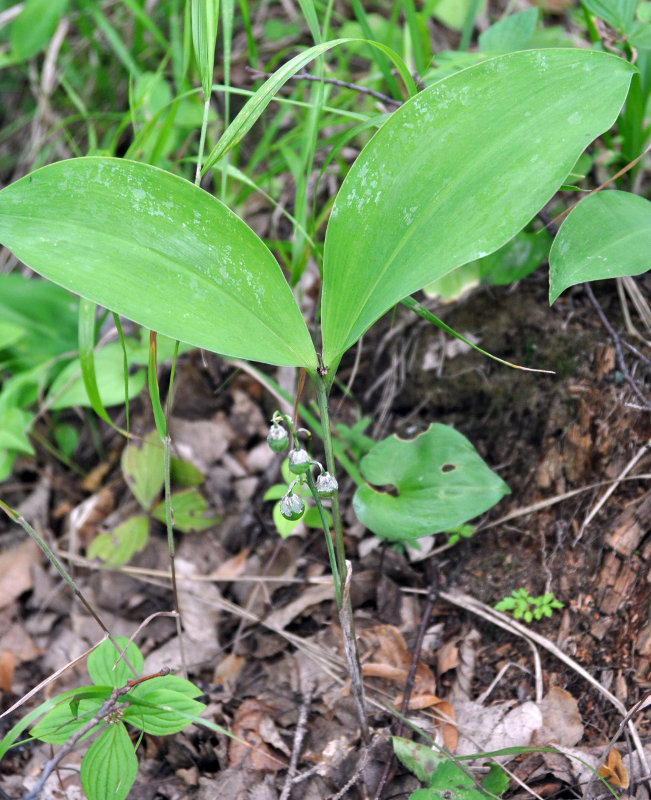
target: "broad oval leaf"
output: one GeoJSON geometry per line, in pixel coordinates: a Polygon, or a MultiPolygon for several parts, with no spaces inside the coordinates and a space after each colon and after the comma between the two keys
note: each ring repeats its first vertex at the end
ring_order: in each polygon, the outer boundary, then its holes
{"type": "Polygon", "coordinates": [[[555,193],[586,146],[613,123],[626,95],[634,67],[610,54],[566,49],[518,52],[491,59],[448,77],[420,93],[395,112],[361,153],[345,180],[333,206],[325,241],[322,323],[324,364],[333,364],[378,317],[403,298],[463,264],[486,255],[509,241],[555,193]]]}
{"type": "Polygon", "coordinates": [[[610,190],[596,193],[585,198],[571,212],[561,226],[552,246],[549,257],[550,271],[550,305],[568,287],[586,281],[641,274],[651,267],[651,202],[642,197],[622,191],[610,190]]]}
{"type": "Polygon", "coordinates": [[[440,424],[433,424],[428,430],[414,439],[405,441],[393,435],[378,443],[360,462],[362,474],[372,484],[379,487],[394,485],[397,490],[397,497],[364,484],[358,488],[353,499],[354,510],[362,523],[380,537],[395,541],[404,541],[451,529],[477,516],[490,508],[509,492],[509,488],[484,462],[467,439],[453,428],[440,424]]]}
{"type": "Polygon", "coordinates": [[[153,735],[166,735],[179,732],[189,725],[205,709],[205,705],[189,696],[186,692],[180,692],[165,688],[158,688],[153,681],[143,683],[141,691],[129,693],[130,705],[124,712],[123,719],[133,726],[153,735]]]}
{"type": "Polygon", "coordinates": [[[89,748],[82,760],[80,777],[83,789],[88,800],[125,800],[137,775],[138,763],[134,748],[124,725],[120,722],[114,722],[108,726],[89,748]]]}
{"type": "Polygon", "coordinates": [[[187,181],[150,165],[110,158],[88,157],[61,162],[40,169],[0,191],[0,241],[35,271],[74,292],[169,337],[228,356],[276,364],[317,368],[317,358],[310,336],[291,291],[275,259],[257,235],[218,200],[187,181]]]}
{"type": "Polygon", "coordinates": [[[143,670],[144,660],[140,651],[134,643],[130,643],[126,637],[115,637],[115,642],[118,647],[126,648],[126,658],[119,659],[119,652],[109,639],[104,640],[88,657],[87,668],[92,681],[96,685],[118,687],[126,685],[127,681],[139,677],[143,670]]]}

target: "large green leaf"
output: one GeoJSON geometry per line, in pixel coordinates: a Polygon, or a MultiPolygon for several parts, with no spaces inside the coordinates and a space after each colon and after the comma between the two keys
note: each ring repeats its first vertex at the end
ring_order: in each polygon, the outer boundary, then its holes
{"type": "Polygon", "coordinates": [[[612,190],[588,196],[577,205],[562,224],[552,246],[549,257],[550,269],[550,305],[568,287],[586,281],[640,274],[651,268],[651,202],[639,196],[625,192],[612,190]]]}
{"type": "Polygon", "coordinates": [[[0,241],[37,272],[76,293],[170,337],[227,355],[276,364],[317,368],[316,354],[309,333],[290,289],[276,261],[264,244],[242,221],[215,198],[181,178],[147,165],[118,159],[90,157],[59,162],[32,173],[0,192],[0,241]]]}
{"type": "Polygon", "coordinates": [[[393,435],[380,442],[362,459],[360,466],[364,477],[377,487],[396,486],[397,493],[388,493],[367,485],[360,486],[354,495],[353,504],[355,512],[362,523],[380,537],[396,541],[408,540],[451,529],[486,511],[509,492],[508,486],[489,468],[462,434],[445,425],[435,424],[413,440],[404,441],[393,435]]]}
{"type": "Polygon", "coordinates": [[[510,53],[490,60],[448,77],[414,97],[394,113],[359,156],[345,180],[333,206],[325,242],[322,324],[324,364],[333,364],[379,316],[403,298],[464,263],[487,255],[510,240],[555,193],[586,146],[613,123],[623,102],[634,68],[614,55],[565,49],[510,53]]]}

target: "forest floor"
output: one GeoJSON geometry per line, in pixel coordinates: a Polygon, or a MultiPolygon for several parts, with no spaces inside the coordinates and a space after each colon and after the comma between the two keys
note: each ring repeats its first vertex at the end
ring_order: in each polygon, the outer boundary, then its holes
{"type": "MultiPolygon", "coordinates": [[[[593,285],[604,316],[621,338],[628,377],[617,362],[616,344],[582,287],[570,291],[550,309],[546,301],[546,278],[541,270],[511,289],[482,289],[438,312],[447,323],[491,352],[521,365],[554,370],[553,375],[514,371],[490,361],[400,309],[370,332],[339,371],[343,384],[354,378],[348,398],[335,389],[332,402],[334,421],[352,425],[364,414],[372,418],[367,435],[413,437],[435,422],[454,425],[508,484],[512,492],[477,523],[475,535],[447,548],[445,535],[421,541],[421,553],[389,548],[345,513],[346,548],[353,569],[352,598],[365,673],[372,742],[364,746],[352,703],[322,532],[301,528],[285,541],[278,536],[264,492],[279,479],[280,459],[265,448],[268,422],[278,403],[250,373],[208,354],[185,353],[179,363],[172,423],[173,447],[206,475],[201,490],[218,523],[202,533],[177,535],[177,568],[189,676],[205,692],[206,716],[253,746],[194,726],[173,737],[144,736],[139,748],[140,771],[131,798],[278,798],[374,797],[391,754],[390,738],[400,724],[390,707],[400,705],[415,650],[418,662],[408,723],[449,745],[450,728],[440,724],[441,713],[456,718],[461,734],[456,754],[553,743],[558,750],[510,757],[510,797],[571,797],[604,795],[578,758],[593,765],[606,756],[626,711],[648,696],[651,685],[651,448],[651,420],[638,394],[649,396],[649,372],[643,344],[627,333],[614,282],[593,285]],[[501,598],[522,587],[534,597],[550,592],[564,605],[550,616],[519,628],[491,610],[501,598]]],[[[100,451],[87,434],[75,456],[83,475],[75,475],[43,452],[19,464],[0,492],[4,501],[24,514],[64,559],[114,635],[131,636],[147,620],[135,639],[145,655],[145,673],[181,665],[174,619],[154,613],[173,609],[164,526],[154,521],[147,544],[124,568],[103,569],[84,560],[85,549],[94,536],[132,514],[134,502],[119,466],[124,439],[103,426],[100,451]]],[[[4,709],[101,639],[101,631],[21,530],[4,518],[0,521],[0,708],[4,709]]],[[[11,751],[0,765],[0,797],[19,798],[35,783],[51,748],[34,742],[11,751]]],[[[610,782],[618,796],[648,797],[631,729],[623,731],[613,746],[622,757],[630,787],[620,773],[610,782]]],[[[0,733],[45,697],[89,681],[83,661],[66,670],[40,694],[0,721],[0,733]]],[[[77,747],[45,787],[42,797],[80,798],[77,747]]],[[[405,798],[421,784],[397,761],[385,776],[383,798],[405,798]]],[[[651,730],[647,707],[631,718],[651,764],[651,730]]],[[[144,435],[155,427],[144,400],[132,409],[132,431],[144,435]]],[[[349,509],[354,484],[341,480],[342,508],[349,509]]],[[[274,376],[290,389],[296,377],[283,371],[274,376]]],[[[637,279],[648,297],[651,277],[637,279]]],[[[405,725],[401,735],[418,737],[405,725]]]]}

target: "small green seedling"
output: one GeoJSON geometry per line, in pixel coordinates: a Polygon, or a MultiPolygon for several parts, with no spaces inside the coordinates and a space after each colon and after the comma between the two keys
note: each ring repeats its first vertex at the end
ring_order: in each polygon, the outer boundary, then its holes
{"type": "Polygon", "coordinates": [[[480,781],[474,777],[471,771],[442,750],[436,749],[398,737],[392,737],[394,751],[399,760],[425,784],[426,788],[416,790],[410,795],[409,800],[483,800],[488,797],[500,797],[508,787],[508,778],[502,769],[496,764],[490,764],[488,773],[480,781]]]}
{"type": "MultiPolygon", "coordinates": [[[[149,533],[149,515],[165,524],[165,501],[155,502],[160,495],[164,482],[163,453],[160,438],[155,430],[144,437],[142,445],[128,444],[122,453],[122,468],[125,479],[135,498],[146,513],[132,516],[118,525],[110,532],[99,534],[90,544],[87,554],[88,558],[101,558],[108,567],[126,564],[134,554],[145,547],[149,533]]],[[[183,487],[171,494],[171,501],[174,513],[174,528],[185,533],[203,531],[219,522],[219,517],[204,517],[207,507],[206,500],[195,487],[203,482],[203,474],[190,464],[179,459],[172,459],[171,474],[174,483],[183,487]]]]}
{"type": "Polygon", "coordinates": [[[553,594],[549,593],[536,597],[531,596],[525,588],[521,588],[512,591],[511,595],[505,597],[494,606],[497,611],[510,611],[515,619],[522,619],[527,623],[547,617],[551,617],[555,609],[563,608],[563,603],[554,598],[553,594]]]}
{"type": "Polygon", "coordinates": [[[71,690],[47,701],[21,720],[0,742],[0,758],[15,743],[18,736],[37,718],[42,717],[30,730],[30,738],[56,745],[65,745],[69,750],[71,745],[98,734],[82,758],[80,775],[82,786],[88,800],[98,800],[109,797],[113,800],[125,800],[137,775],[136,748],[144,732],[157,736],[178,733],[198,718],[206,706],[194,698],[202,694],[201,690],[185,679],[160,672],[153,676],[141,677],[144,661],[142,654],[135,644],[128,644],[127,638],[115,638],[115,645],[106,638],[88,657],[88,669],[93,685],[71,690]],[[127,725],[141,732],[134,747],[127,725]],[[123,659],[116,646],[127,650],[123,659]]]}

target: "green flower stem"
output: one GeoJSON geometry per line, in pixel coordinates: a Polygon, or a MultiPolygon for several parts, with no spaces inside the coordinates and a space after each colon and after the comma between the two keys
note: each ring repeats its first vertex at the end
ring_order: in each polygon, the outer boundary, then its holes
{"type": "Polygon", "coordinates": [[[307,483],[319,513],[324,532],[334,582],[337,607],[341,609],[343,601],[341,587],[341,582],[334,548],[330,532],[329,524],[320,498],[317,491],[315,481],[310,469],[306,474],[307,483]]]}
{"type": "MultiPolygon", "coordinates": [[[[354,698],[359,717],[363,741],[367,743],[369,739],[368,723],[366,718],[364,690],[360,658],[355,630],[353,610],[350,595],[350,576],[346,559],[338,491],[335,492],[332,498],[332,513],[334,528],[336,558],[340,587],[344,586],[344,596],[337,592],[337,600],[346,656],[349,668],[354,698]]],[[[316,390],[318,407],[321,419],[322,437],[325,454],[326,468],[331,475],[336,478],[336,468],[333,449],[328,403],[329,390],[323,376],[317,373],[313,378],[316,390]]],[[[329,528],[324,526],[327,535],[329,550],[333,546],[329,539],[329,528]]]]}
{"type": "MultiPolygon", "coordinates": [[[[322,376],[317,373],[314,377],[315,386],[317,395],[317,402],[321,419],[321,431],[325,454],[326,470],[336,478],[336,467],[333,449],[328,404],[328,390],[322,376]]],[[[337,490],[332,497],[332,512],[335,536],[335,547],[340,580],[342,585],[346,584],[347,569],[338,492],[337,490]]]]}
{"type": "Polygon", "coordinates": [[[201,177],[201,170],[205,145],[206,133],[209,119],[210,105],[210,95],[207,97],[204,96],[204,104],[202,122],[200,133],[200,140],[196,166],[194,183],[198,186],[200,185],[201,177]]]}

